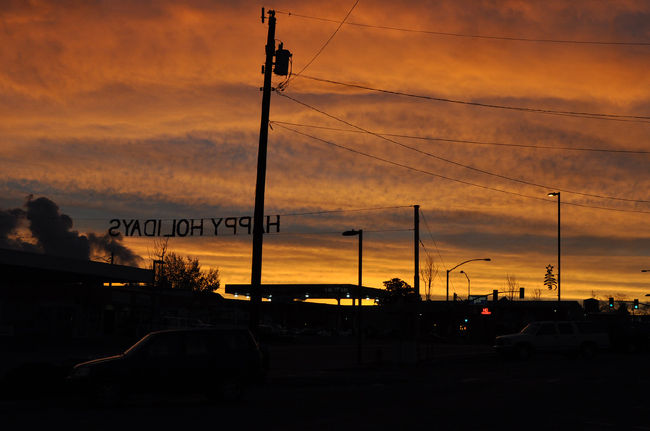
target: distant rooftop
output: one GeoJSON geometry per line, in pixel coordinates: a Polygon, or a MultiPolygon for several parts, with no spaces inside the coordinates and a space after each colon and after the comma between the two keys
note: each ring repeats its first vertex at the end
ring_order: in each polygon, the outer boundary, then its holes
{"type": "Polygon", "coordinates": [[[0,272],[2,276],[1,281],[41,281],[64,282],[83,282],[148,283],[152,282],[153,276],[152,271],[135,267],[120,265],[41,254],[0,248],[0,272]]]}
{"type": "MultiPolygon", "coordinates": [[[[272,295],[273,299],[337,299],[356,298],[358,286],[351,284],[261,284],[261,296],[266,297],[272,295]]],[[[246,295],[250,295],[250,284],[227,284],[225,287],[225,292],[231,294],[246,295]]],[[[372,299],[383,298],[386,294],[385,290],[362,286],[362,299],[370,298],[372,299]]]]}

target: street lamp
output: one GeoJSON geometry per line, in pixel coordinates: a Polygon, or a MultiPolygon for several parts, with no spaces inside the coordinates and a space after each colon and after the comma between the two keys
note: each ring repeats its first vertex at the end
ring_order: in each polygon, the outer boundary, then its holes
{"type": "Polygon", "coordinates": [[[558,297],[558,303],[561,299],[561,236],[560,231],[561,233],[560,212],[560,192],[551,192],[547,194],[550,197],[557,197],[557,201],[558,205],[557,208],[558,212],[557,219],[557,224],[558,234],[557,243],[558,249],[557,254],[558,264],[557,275],[558,297]]]}
{"type": "Polygon", "coordinates": [[[478,258],[476,259],[472,259],[462,262],[450,269],[446,271],[446,300],[448,303],[449,297],[449,274],[455,269],[469,262],[476,261],[491,261],[491,259],[489,258],[478,258]]]}
{"type": "MultiPolygon", "coordinates": [[[[357,323],[358,341],[357,358],[359,365],[361,365],[362,359],[362,329],[361,318],[362,296],[362,253],[363,233],[363,229],[357,230],[347,230],[342,233],[343,236],[354,236],[358,235],[359,239],[358,244],[358,275],[357,300],[357,323]]],[[[354,304],[354,298],[353,300],[353,306],[354,304]]]]}
{"type": "Polygon", "coordinates": [[[470,299],[470,279],[468,275],[465,271],[461,270],[460,273],[464,274],[467,279],[468,283],[468,303],[470,299]]]}

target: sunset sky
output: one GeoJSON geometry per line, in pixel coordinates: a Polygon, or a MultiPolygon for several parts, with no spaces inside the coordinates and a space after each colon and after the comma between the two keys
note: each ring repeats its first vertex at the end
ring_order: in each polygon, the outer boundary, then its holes
{"type": "MultiPolygon", "coordinates": [[[[557,265],[557,200],[546,193],[561,190],[562,297],[568,299],[615,296],[619,299],[644,298],[650,285],[650,239],[650,1],[380,1],[360,0],[338,32],[304,72],[272,95],[265,213],[281,215],[281,233],[265,236],[262,283],[357,283],[357,239],[339,234],[346,229],[364,229],[364,286],[381,287],[383,281],[397,276],[413,284],[413,206],[421,205],[421,261],[429,254],[441,271],[432,290],[437,299],[445,295],[445,270],[472,258],[491,258],[491,262],[470,262],[452,273],[450,291],[467,296],[466,270],[474,294],[505,288],[506,275],[514,276],[528,293],[543,288],[542,300],[558,296],[543,286],[546,265],[557,265]],[[430,98],[418,98],[317,81],[312,77],[430,98]],[[554,114],[480,106],[476,104],[612,116],[554,114]],[[382,139],[371,133],[398,135],[382,139]]],[[[82,233],[105,234],[112,219],[181,219],[253,215],[253,210],[267,24],[260,21],[261,7],[277,10],[276,39],[292,52],[294,74],[302,70],[332,35],[356,1],[278,1],[266,4],[248,1],[0,1],[0,210],[22,207],[28,195],[52,199],[82,233]]],[[[220,268],[222,283],[250,283],[252,235],[225,235],[170,240],[172,251],[199,257],[204,267],[220,268]]],[[[125,238],[123,243],[148,261],[153,238],[125,238]]]]}

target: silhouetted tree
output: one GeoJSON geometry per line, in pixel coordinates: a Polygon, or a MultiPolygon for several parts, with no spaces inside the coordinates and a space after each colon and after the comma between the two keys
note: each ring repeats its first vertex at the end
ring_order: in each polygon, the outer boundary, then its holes
{"type": "Polygon", "coordinates": [[[520,285],[518,281],[514,275],[506,274],[506,282],[505,295],[509,300],[513,300],[519,291],[520,285]]]}
{"type": "Polygon", "coordinates": [[[152,260],[157,260],[163,262],[158,271],[157,278],[157,282],[160,286],[177,289],[181,289],[202,292],[215,292],[220,286],[220,278],[219,269],[201,270],[199,259],[188,256],[183,257],[173,252],[168,251],[168,240],[155,240],[152,260]]]}
{"type": "Polygon", "coordinates": [[[428,254],[424,266],[420,271],[422,280],[425,286],[425,299],[429,302],[431,299],[431,292],[432,284],[439,272],[439,268],[435,264],[433,258],[428,254]]]}
{"type": "Polygon", "coordinates": [[[383,282],[387,292],[386,296],[383,303],[388,304],[403,302],[412,302],[417,300],[414,288],[404,281],[398,278],[393,278],[383,282]]]}

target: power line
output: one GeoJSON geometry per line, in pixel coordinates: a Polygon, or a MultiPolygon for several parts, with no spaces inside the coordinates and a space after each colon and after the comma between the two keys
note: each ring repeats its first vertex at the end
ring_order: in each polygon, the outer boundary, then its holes
{"type": "Polygon", "coordinates": [[[419,243],[423,248],[429,260],[432,260],[431,256],[427,248],[420,238],[419,243]]]}
{"type": "MultiPolygon", "coordinates": [[[[562,39],[527,38],[523,37],[494,36],[490,35],[472,34],[434,31],[430,30],[422,30],[407,28],[349,22],[344,23],[348,25],[362,27],[414,33],[430,34],[431,35],[456,37],[482,39],[512,41],[542,43],[564,44],[587,45],[632,46],[650,46],[650,42],[635,42],[613,41],[580,40],[562,39]]],[[[290,12],[276,11],[278,13],[282,13],[291,16],[327,22],[340,23],[337,20],[300,14],[290,12]]]]}
{"type": "Polygon", "coordinates": [[[510,177],[467,165],[445,158],[436,155],[402,143],[388,138],[384,136],[368,130],[314,107],[285,94],[280,94],[284,97],[286,97],[293,101],[331,118],[369,134],[397,145],[438,160],[474,171],[480,173],[515,182],[522,184],[533,186],[545,189],[555,189],[559,191],[583,196],[596,198],[638,203],[650,203],[650,201],[646,200],[631,199],[586,193],[573,191],[553,186],[545,185],[510,177]]]}
{"type": "Polygon", "coordinates": [[[425,224],[425,226],[427,230],[437,252],[444,269],[447,270],[447,268],[442,257],[434,237],[433,236],[430,228],[422,210],[420,208],[420,213],[425,224]]]}
{"type": "MultiPolygon", "coordinates": [[[[308,232],[283,232],[269,233],[265,233],[265,235],[275,236],[282,235],[309,235],[332,234],[341,234],[340,230],[335,231],[330,231],[308,232]]],[[[369,230],[365,229],[363,230],[364,234],[367,233],[376,233],[399,232],[406,232],[413,231],[413,228],[405,228],[401,229],[385,229],[369,230]]]]}
{"type": "Polygon", "coordinates": [[[452,181],[485,189],[523,197],[526,197],[549,202],[556,202],[551,200],[510,191],[472,183],[470,182],[449,177],[432,172],[410,166],[357,150],[316,137],[282,125],[277,124],[280,127],[298,134],[354,153],[386,163],[394,165],[409,170],[452,181]]]}
{"type": "MultiPolygon", "coordinates": [[[[357,150],[301,132],[283,125],[278,124],[279,127],[286,129],[295,133],[332,146],[357,154],[412,171],[475,187],[483,189],[526,198],[555,203],[557,201],[497,188],[483,185],[442,175],[429,171],[410,166],[357,150]]],[[[630,210],[590,205],[563,201],[563,205],[569,205],[587,208],[597,209],[620,212],[650,214],[650,211],[634,210],[630,210]]]]}
{"type": "Polygon", "coordinates": [[[592,113],[588,112],[554,110],[538,108],[522,107],[475,102],[445,98],[423,95],[408,93],[400,91],[383,89],[359,84],[349,83],[305,75],[301,75],[303,78],[325,83],[383,93],[433,101],[465,105],[487,108],[508,110],[542,114],[573,117],[613,121],[646,123],[650,123],[650,116],[638,116],[615,114],[592,113]]]}
{"type": "Polygon", "coordinates": [[[352,12],[356,7],[360,0],[356,0],[356,1],[339,25],[333,33],[315,54],[311,59],[297,74],[293,74],[281,87],[281,91],[282,90],[286,89],[290,83],[292,79],[301,75],[313,62],[322,52],[338,32],[352,12]]]}
{"type": "Polygon", "coordinates": [[[309,212],[299,213],[279,214],[282,216],[296,216],[315,215],[335,213],[350,212],[358,212],[367,211],[382,210],[391,209],[408,208],[412,208],[412,205],[400,205],[398,206],[375,207],[369,208],[350,209],[342,210],[328,210],[309,212]]]}
{"type": "MultiPolygon", "coordinates": [[[[392,206],[372,207],[348,209],[326,210],[296,213],[280,213],[279,216],[287,217],[292,216],[300,216],[317,215],[337,213],[356,212],[375,211],[391,209],[412,208],[414,205],[400,205],[396,206],[392,206]]],[[[93,221],[107,221],[119,217],[105,218],[107,217],[85,218],[78,218],[76,217],[72,220],[93,221]]],[[[185,219],[202,220],[207,220],[215,218],[213,215],[209,217],[180,217],[185,219]]],[[[157,220],[168,221],[181,218],[167,218],[153,217],[157,220]]],[[[54,219],[59,217],[50,217],[54,219]]]]}
{"type": "MultiPolygon", "coordinates": [[[[427,141],[458,143],[482,145],[525,148],[536,149],[564,150],[569,151],[594,152],[637,154],[645,155],[650,154],[650,151],[642,150],[623,150],[600,148],[572,147],[565,147],[538,145],[503,143],[482,141],[457,139],[436,137],[427,137],[401,134],[397,134],[378,132],[383,136],[422,140],[427,141]]],[[[271,123],[283,124],[302,127],[306,127],[327,130],[354,133],[365,133],[363,131],[307,124],[296,123],[273,120],[271,123]]]]}

